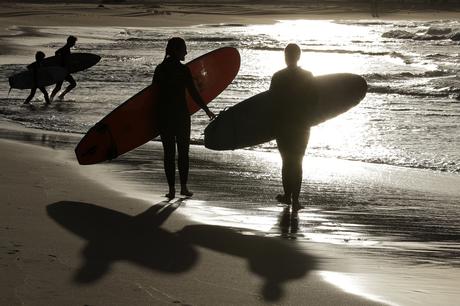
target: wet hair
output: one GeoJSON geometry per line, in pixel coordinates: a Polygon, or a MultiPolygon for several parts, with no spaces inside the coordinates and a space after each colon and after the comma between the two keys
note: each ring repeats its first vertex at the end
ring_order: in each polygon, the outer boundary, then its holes
{"type": "Polygon", "coordinates": [[[284,50],[286,56],[290,58],[294,59],[294,58],[298,60],[300,57],[301,51],[300,47],[297,44],[291,43],[289,44],[288,44],[284,50]]]}
{"type": "Polygon", "coordinates": [[[35,59],[38,61],[43,60],[45,57],[45,53],[41,51],[37,51],[35,55],[35,59]]]}
{"type": "Polygon", "coordinates": [[[168,40],[168,41],[165,52],[166,54],[164,55],[172,55],[172,52],[182,47],[186,47],[186,45],[185,40],[180,37],[173,37],[168,40]]]}
{"type": "Polygon", "coordinates": [[[75,36],[71,35],[69,37],[68,35],[67,42],[68,43],[74,43],[78,40],[77,39],[75,36]]]}

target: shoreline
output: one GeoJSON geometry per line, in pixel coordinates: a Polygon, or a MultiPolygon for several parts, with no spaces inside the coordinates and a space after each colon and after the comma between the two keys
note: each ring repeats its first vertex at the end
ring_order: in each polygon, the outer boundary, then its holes
{"type": "MultiPolygon", "coordinates": [[[[278,300],[283,303],[297,303],[306,297],[298,292],[298,286],[313,291],[313,305],[335,304],[344,297],[352,305],[393,304],[411,305],[414,299],[421,298],[420,293],[410,292],[410,288],[415,287],[429,291],[432,298],[425,300],[442,301],[447,305],[456,298],[455,262],[448,271],[444,263],[437,268],[429,263],[436,258],[427,257],[427,265],[417,263],[424,258],[414,257],[402,249],[403,258],[395,257],[398,253],[391,254],[402,246],[390,241],[374,249],[372,237],[363,236],[344,243],[340,235],[336,237],[308,231],[308,227],[314,227],[317,218],[324,219],[323,224],[331,224],[344,221],[334,221],[326,212],[314,207],[299,215],[303,229],[300,235],[285,229],[281,220],[285,218],[281,207],[277,207],[273,201],[261,209],[256,207],[257,198],[246,198],[245,193],[236,198],[232,197],[236,191],[230,191],[230,197],[220,193],[213,195],[213,191],[206,186],[196,190],[203,182],[199,179],[201,165],[192,169],[191,185],[194,191],[198,191],[192,199],[186,200],[179,199],[177,206],[165,217],[167,221],[160,227],[161,232],[155,232],[153,238],[163,240],[163,234],[178,233],[187,240],[187,251],[191,257],[180,260],[181,264],[195,267],[189,272],[184,271],[172,275],[166,274],[167,279],[172,278],[165,292],[190,291],[190,287],[186,284],[190,278],[203,280],[203,273],[230,273],[221,271],[229,269],[253,284],[248,290],[244,284],[244,289],[233,283],[230,287],[218,277],[212,285],[246,294],[238,303],[267,303],[270,297],[265,297],[258,281],[256,287],[251,279],[263,277],[268,273],[274,273],[283,279],[293,279],[283,283],[283,299],[278,300]],[[227,266],[228,256],[242,259],[255,257],[261,260],[256,253],[245,253],[248,236],[259,238],[270,246],[270,251],[265,250],[263,256],[272,266],[280,249],[287,248],[288,256],[294,256],[292,261],[304,260],[307,265],[303,270],[301,278],[297,278],[297,269],[288,268],[287,273],[270,271],[268,266],[263,265],[262,271],[245,268],[245,264],[233,262],[227,266]],[[195,263],[196,252],[199,253],[200,262],[207,267],[205,272],[200,268],[201,264],[195,263]],[[215,241],[229,241],[230,246],[220,244],[215,241]],[[430,276],[439,284],[434,288],[430,276]],[[394,283],[398,283],[398,290],[394,290],[394,283]],[[381,257],[382,251],[390,256],[381,257]],[[218,272],[213,272],[219,262],[218,272]],[[273,252],[275,257],[267,256],[273,252]],[[408,272],[412,277],[407,278],[408,272]],[[175,283],[180,279],[180,284],[175,283]]],[[[7,194],[8,204],[4,207],[3,216],[8,216],[1,232],[9,237],[3,247],[10,255],[23,254],[23,246],[30,245],[32,240],[44,241],[44,236],[37,237],[34,231],[28,233],[29,237],[11,235],[9,231],[13,228],[20,229],[13,224],[24,224],[24,217],[34,227],[38,227],[35,216],[40,216],[40,225],[47,224],[47,231],[55,231],[61,227],[59,238],[52,238],[60,244],[67,245],[69,240],[80,242],[65,248],[75,253],[60,254],[54,247],[50,258],[73,257],[72,272],[78,271],[78,249],[86,250],[88,246],[84,248],[79,247],[86,237],[75,239],[85,233],[80,228],[88,213],[97,215],[89,223],[90,228],[97,229],[102,219],[111,216],[115,220],[120,213],[131,216],[138,215],[141,220],[156,220],[157,215],[150,212],[154,208],[162,205],[162,191],[164,187],[156,181],[152,183],[144,180],[130,164],[140,157],[121,157],[122,162],[83,167],[78,165],[73,156],[73,147],[81,135],[66,135],[61,133],[32,130],[1,120],[1,138],[17,138],[13,141],[1,139],[0,144],[7,157],[2,167],[8,175],[2,177],[3,194],[7,194]],[[50,206],[58,211],[53,218],[53,213],[46,218],[43,211],[48,210],[50,206]],[[45,191],[46,201],[36,196],[36,189],[45,191]],[[21,183],[11,182],[11,177],[18,177],[21,183]],[[20,144],[31,141],[39,145],[20,144]],[[27,203],[41,202],[37,207],[27,203]],[[18,190],[31,190],[22,195],[18,190]],[[11,132],[10,137],[5,132],[8,128],[11,132]],[[40,148],[45,145],[56,149],[40,148]],[[10,155],[11,146],[16,153],[10,155]],[[28,180],[34,181],[28,188],[28,180]],[[31,211],[24,216],[23,210],[31,211]],[[76,221],[70,216],[79,216],[76,221]],[[64,212],[58,212],[62,205],[64,212]]],[[[326,160],[322,165],[329,164],[329,168],[322,168],[324,180],[329,182],[335,191],[334,181],[349,182],[343,186],[344,190],[348,189],[347,185],[357,186],[360,191],[370,182],[371,193],[387,188],[388,184],[393,185],[406,181],[404,186],[422,190],[431,185],[432,192],[438,190],[442,199],[457,197],[451,180],[442,181],[443,175],[424,177],[423,171],[406,171],[402,168],[399,175],[397,167],[389,167],[392,172],[386,167],[377,167],[365,164],[355,169],[356,163],[339,162],[344,169],[326,160]],[[390,173],[391,177],[385,177],[384,173],[390,173]],[[335,173],[336,178],[330,177],[331,173],[335,173]],[[449,189],[454,193],[449,196],[449,189]]],[[[144,289],[151,293],[162,289],[164,273],[157,274],[145,269],[136,268],[135,279],[141,278],[149,283],[141,283],[142,288],[147,288],[153,278],[157,284],[156,290],[144,289]]],[[[75,295],[81,294],[81,298],[88,298],[87,292],[106,285],[105,276],[101,280],[87,281],[95,287],[81,292],[74,285],[80,286],[78,281],[66,282],[66,290],[76,290],[75,295]]],[[[223,302],[236,303],[231,297],[223,297],[221,290],[209,300],[203,295],[200,304],[213,304],[223,302]]],[[[217,156],[216,165],[231,162],[229,155],[240,160],[240,152],[232,152],[225,156],[217,156]]],[[[117,280],[117,272],[132,273],[130,263],[122,264],[122,270],[116,269],[106,273],[117,280]]],[[[143,231],[128,229],[130,240],[135,237],[149,235],[143,231]]],[[[27,267],[33,271],[49,264],[38,260],[27,267]]],[[[194,146],[191,150],[192,157],[202,156],[205,149],[194,146]]],[[[103,222],[104,232],[120,225],[103,222]]],[[[328,201],[328,191],[323,189],[320,201],[328,201]]],[[[136,252],[153,252],[149,249],[136,245],[136,252]]],[[[60,271],[59,277],[72,278],[68,267],[66,274],[60,271]]],[[[200,290],[212,284],[200,283],[194,290],[200,290]]],[[[41,256],[31,254],[28,249],[27,260],[41,256]]],[[[224,176],[218,172],[214,175],[224,182],[224,176]]],[[[116,296],[105,296],[103,300],[109,302],[116,296]]],[[[148,158],[152,159],[159,152],[155,149],[148,158]]],[[[6,257],[8,267],[12,266],[11,257],[6,257]]],[[[156,164],[157,173],[162,173],[160,165],[156,164]]],[[[117,248],[109,247],[110,252],[119,252],[117,248]]],[[[48,252],[37,246],[38,253],[48,252]]],[[[42,291],[38,290],[33,293],[41,297],[42,291]]],[[[100,256],[102,251],[96,248],[96,256],[100,256]]],[[[312,168],[313,180],[318,176],[312,168]]],[[[443,248],[453,247],[455,252],[456,245],[447,245],[443,248]]],[[[251,180],[253,188],[259,189],[251,180]]],[[[227,171],[224,165],[220,171],[227,171]]],[[[45,243],[45,248],[53,248],[45,243]]],[[[137,153],[144,157],[146,153],[137,153]]],[[[206,163],[206,158],[199,163],[206,163]]],[[[20,255],[16,260],[23,260],[20,255]]],[[[361,200],[355,198],[356,204],[361,200]]],[[[115,285],[110,282],[110,288],[115,285]]],[[[361,222],[356,220],[347,222],[361,222]]],[[[275,185],[280,183],[275,180],[275,185]]]]}
{"type": "Polygon", "coordinates": [[[311,252],[309,244],[301,247],[287,240],[240,234],[231,228],[192,222],[179,212],[188,200],[171,205],[167,214],[163,216],[155,209],[164,204],[160,195],[152,193],[150,201],[140,200],[114,185],[106,186],[119,179],[108,179],[99,166],[83,175],[74,160],[69,159],[71,151],[51,149],[16,141],[1,139],[0,146],[5,154],[2,164],[1,189],[6,201],[1,209],[2,223],[0,234],[3,238],[1,247],[7,254],[0,258],[2,266],[6,267],[7,282],[2,284],[2,303],[9,305],[34,302],[45,304],[87,304],[134,303],[138,305],[179,301],[194,304],[239,303],[244,304],[263,304],[271,300],[298,304],[303,300],[305,287],[313,304],[320,305],[345,302],[350,305],[374,305],[372,301],[342,291],[322,280],[321,273],[329,265],[318,257],[327,254],[319,248],[311,252]],[[281,290],[280,296],[272,296],[261,288],[264,278],[281,290]],[[274,264],[283,257],[286,261],[282,270],[274,269],[274,264]],[[102,183],[95,183],[94,171],[101,171],[99,179],[106,178],[102,183]],[[247,243],[259,245],[258,250],[247,249],[247,243]],[[161,225],[156,229],[154,224],[159,217],[161,225]],[[106,261],[114,268],[105,270],[106,261]],[[223,240],[228,241],[224,246],[216,243],[223,240]],[[232,296],[229,292],[239,292],[232,296]],[[173,262],[165,259],[174,258],[173,262]]]}

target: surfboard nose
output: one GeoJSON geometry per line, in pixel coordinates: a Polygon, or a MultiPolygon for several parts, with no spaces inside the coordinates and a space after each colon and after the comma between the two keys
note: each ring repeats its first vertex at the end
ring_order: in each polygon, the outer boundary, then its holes
{"type": "Polygon", "coordinates": [[[100,124],[92,127],[88,133],[84,136],[75,149],[75,153],[79,164],[84,165],[88,165],[98,163],[105,160],[112,159],[118,156],[116,146],[111,137],[110,132],[105,125],[100,124]]]}
{"type": "Polygon", "coordinates": [[[368,90],[368,86],[367,82],[364,77],[363,77],[359,75],[353,75],[355,78],[355,82],[357,83],[353,86],[356,88],[356,91],[355,91],[357,95],[356,98],[356,106],[366,95],[368,90]]]}

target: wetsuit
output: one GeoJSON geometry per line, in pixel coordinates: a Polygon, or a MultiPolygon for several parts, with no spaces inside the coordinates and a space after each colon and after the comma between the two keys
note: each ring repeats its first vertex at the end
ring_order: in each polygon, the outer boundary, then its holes
{"type": "Polygon", "coordinates": [[[34,96],[36,92],[36,89],[39,88],[40,90],[43,94],[45,98],[46,103],[50,103],[49,99],[48,94],[46,90],[43,86],[38,87],[39,77],[38,75],[38,71],[42,66],[42,62],[40,61],[36,61],[27,66],[27,69],[32,72],[33,76],[33,86],[29,95],[25,100],[25,104],[28,104],[34,96]]]}
{"type": "Polygon", "coordinates": [[[160,89],[159,94],[159,105],[157,121],[159,125],[161,140],[163,144],[164,154],[164,166],[168,184],[172,188],[175,184],[175,149],[177,142],[178,156],[178,166],[181,185],[186,185],[189,171],[189,156],[190,134],[191,121],[186,99],[186,88],[194,100],[202,109],[207,110],[208,108],[202,100],[193,82],[193,79],[189,68],[178,60],[172,57],[167,57],[163,62],[156,67],[153,78],[152,83],[157,83],[160,89]]]}
{"type": "MultiPolygon", "coordinates": [[[[55,52],[55,55],[59,57],[59,61],[58,64],[63,67],[69,71],[70,65],[70,58],[71,52],[70,50],[71,46],[70,46],[66,44],[66,45],[62,47],[55,52]]],[[[69,84],[64,93],[64,94],[68,92],[75,87],[76,87],[76,82],[69,72],[64,79],[64,80],[59,82],[56,85],[51,95],[53,97],[60,90],[64,81],[65,80],[65,81],[69,82],[69,84]]]]}
{"type": "Polygon", "coordinates": [[[313,76],[310,72],[298,67],[288,67],[279,71],[273,75],[270,86],[270,91],[275,100],[277,117],[275,121],[275,126],[276,140],[283,162],[282,170],[283,186],[286,196],[292,197],[297,201],[300,190],[302,175],[302,162],[309,139],[310,129],[308,117],[313,114],[317,100],[317,93],[313,83],[313,76]]]}

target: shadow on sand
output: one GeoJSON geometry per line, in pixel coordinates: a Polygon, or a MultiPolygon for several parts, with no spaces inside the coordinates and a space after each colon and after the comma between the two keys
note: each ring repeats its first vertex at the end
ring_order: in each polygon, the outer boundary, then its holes
{"type": "Polygon", "coordinates": [[[278,301],[283,295],[283,283],[290,280],[302,278],[315,267],[315,259],[302,251],[291,241],[254,235],[244,235],[231,228],[207,225],[190,225],[175,233],[159,228],[163,223],[180,204],[180,201],[175,203],[163,202],[158,203],[139,215],[133,217],[119,212],[92,204],[77,202],[63,201],[47,205],[48,215],[66,229],[88,241],[82,252],[85,262],[76,272],[75,281],[79,283],[92,283],[103,277],[113,262],[120,260],[128,261],[155,270],[172,273],[180,273],[189,270],[197,263],[199,255],[195,245],[246,259],[250,270],[265,281],[261,292],[265,300],[278,301]]]}

